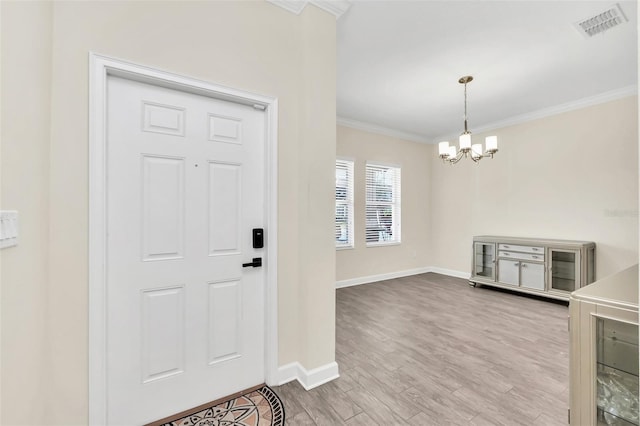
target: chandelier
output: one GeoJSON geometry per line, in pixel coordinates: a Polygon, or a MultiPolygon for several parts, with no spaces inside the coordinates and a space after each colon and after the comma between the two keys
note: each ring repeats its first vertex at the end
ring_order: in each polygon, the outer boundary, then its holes
{"type": "Polygon", "coordinates": [[[488,136],[485,140],[485,151],[482,150],[482,143],[472,144],[471,137],[471,133],[467,127],[467,84],[473,80],[473,76],[463,76],[457,81],[461,84],[464,84],[464,131],[459,137],[459,148],[457,151],[455,146],[450,146],[448,141],[439,142],[439,156],[443,161],[452,164],[459,162],[463,158],[470,158],[477,163],[483,158],[488,157],[493,158],[493,155],[498,151],[497,146],[497,136],[488,136]]]}

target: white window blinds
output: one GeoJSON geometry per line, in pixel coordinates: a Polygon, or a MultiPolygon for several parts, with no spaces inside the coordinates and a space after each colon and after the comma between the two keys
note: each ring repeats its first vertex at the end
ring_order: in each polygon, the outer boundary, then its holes
{"type": "Polygon", "coordinates": [[[368,163],[366,169],[366,242],[368,246],[401,243],[401,171],[399,167],[394,167],[368,163]]]}
{"type": "Polygon", "coordinates": [[[343,160],[336,160],[336,182],[335,193],[336,207],[335,214],[335,239],[336,247],[353,247],[354,234],[353,215],[353,173],[354,165],[353,161],[343,160]]]}

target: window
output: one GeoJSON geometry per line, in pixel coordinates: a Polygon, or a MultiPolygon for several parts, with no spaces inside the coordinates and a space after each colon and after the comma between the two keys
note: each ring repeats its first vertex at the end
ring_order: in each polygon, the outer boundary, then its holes
{"type": "Polygon", "coordinates": [[[399,167],[387,166],[368,163],[366,167],[366,242],[368,246],[391,244],[401,243],[401,228],[400,224],[401,212],[401,171],[399,167]]]}
{"type": "Polygon", "coordinates": [[[335,198],[336,202],[335,219],[335,239],[336,247],[353,247],[354,234],[353,217],[353,171],[354,165],[353,161],[343,160],[336,160],[336,177],[335,198]]]}

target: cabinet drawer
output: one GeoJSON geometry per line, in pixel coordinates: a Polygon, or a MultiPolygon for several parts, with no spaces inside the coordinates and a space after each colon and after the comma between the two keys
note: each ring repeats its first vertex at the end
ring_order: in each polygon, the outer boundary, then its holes
{"type": "Polygon", "coordinates": [[[536,254],[523,253],[508,251],[499,251],[499,257],[504,258],[508,258],[520,260],[538,261],[543,262],[544,260],[544,253],[536,254]]]}
{"type": "Polygon", "coordinates": [[[499,246],[499,250],[510,251],[514,251],[528,253],[533,253],[544,254],[544,247],[529,246],[515,245],[501,243],[499,246]]]}

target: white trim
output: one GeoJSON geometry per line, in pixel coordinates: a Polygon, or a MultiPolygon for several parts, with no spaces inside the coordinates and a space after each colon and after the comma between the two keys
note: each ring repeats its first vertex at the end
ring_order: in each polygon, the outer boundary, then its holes
{"type": "Polygon", "coordinates": [[[265,315],[265,380],[267,384],[275,384],[278,378],[277,287],[277,143],[278,99],[219,85],[100,55],[90,52],[89,60],[89,235],[89,425],[101,425],[106,423],[107,404],[106,339],[106,188],[106,87],[108,75],[116,75],[161,86],[244,104],[264,106],[266,110],[265,161],[266,198],[267,254],[264,265],[266,270],[265,315]]]}
{"type": "MultiPolygon", "coordinates": [[[[638,94],[638,85],[631,85],[622,88],[613,90],[596,95],[561,104],[520,115],[515,116],[481,126],[473,129],[473,133],[482,133],[506,127],[511,126],[568,112],[620,99],[638,94]]],[[[445,140],[449,140],[453,138],[457,141],[458,136],[446,135],[433,139],[431,143],[436,144],[441,141],[445,140]]]]}
{"type": "Polygon", "coordinates": [[[365,167],[368,166],[379,167],[394,168],[401,169],[403,165],[396,163],[390,163],[373,160],[366,160],[365,163],[365,167]]]}
{"type": "Polygon", "coordinates": [[[336,379],[339,378],[339,370],[338,365],[335,361],[307,371],[299,362],[292,362],[279,368],[279,377],[278,386],[292,381],[297,380],[307,391],[336,379]]]}
{"type": "MultiPolygon", "coordinates": [[[[616,89],[592,96],[565,103],[524,114],[515,116],[473,128],[473,133],[482,133],[535,120],[563,113],[620,99],[638,94],[638,85],[631,85],[622,88],[616,89]]],[[[339,125],[376,134],[384,135],[410,141],[421,143],[436,144],[441,141],[454,139],[453,140],[457,141],[459,134],[452,134],[442,135],[436,138],[429,138],[425,136],[380,126],[373,124],[350,119],[338,116],[336,122],[339,125]]]]}
{"type": "Polygon", "coordinates": [[[336,124],[342,126],[364,131],[376,134],[388,136],[408,141],[423,143],[431,143],[430,139],[424,136],[412,133],[405,132],[385,127],[337,116],[336,124]]]}
{"type": "Polygon", "coordinates": [[[281,386],[282,385],[290,382],[297,379],[299,375],[298,372],[299,368],[302,368],[298,362],[293,362],[280,367],[279,367],[278,371],[278,375],[277,386],[281,386]]]}
{"type": "Polygon", "coordinates": [[[306,6],[308,2],[307,1],[293,0],[266,0],[266,1],[297,15],[299,15],[306,6]]]}
{"type": "Polygon", "coordinates": [[[343,0],[310,0],[310,3],[334,15],[338,19],[351,7],[349,1],[343,0]]]}
{"type": "Polygon", "coordinates": [[[373,283],[381,281],[427,273],[431,272],[463,279],[469,279],[471,273],[430,266],[419,268],[375,275],[366,276],[355,278],[338,281],[336,283],[336,288],[342,288],[364,284],[373,283]]]}
{"type": "Polygon", "coordinates": [[[391,279],[432,272],[432,267],[424,267],[422,268],[418,268],[382,274],[366,276],[344,280],[338,281],[336,283],[336,288],[340,288],[382,281],[391,279]]]}
{"type": "Polygon", "coordinates": [[[436,267],[431,267],[431,272],[435,273],[449,276],[464,279],[469,279],[471,275],[470,273],[466,272],[459,271],[447,269],[436,267]]]}
{"type": "Polygon", "coordinates": [[[301,14],[302,12],[308,4],[312,4],[334,15],[338,19],[349,9],[350,5],[349,1],[343,0],[266,0],[269,2],[288,11],[297,15],[301,14]]]}
{"type": "Polygon", "coordinates": [[[403,243],[400,241],[379,241],[375,242],[366,242],[366,248],[384,247],[389,246],[401,245],[403,243]]]}

